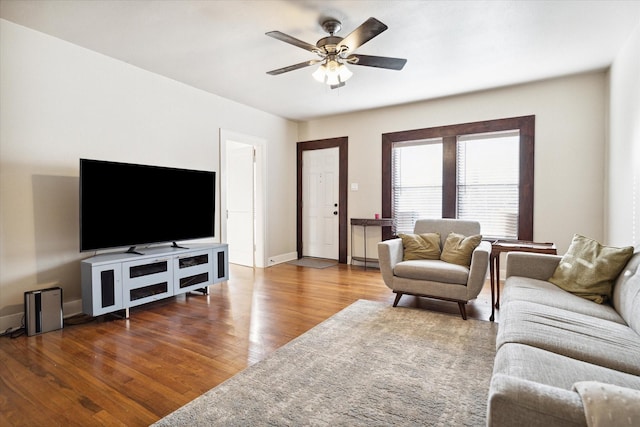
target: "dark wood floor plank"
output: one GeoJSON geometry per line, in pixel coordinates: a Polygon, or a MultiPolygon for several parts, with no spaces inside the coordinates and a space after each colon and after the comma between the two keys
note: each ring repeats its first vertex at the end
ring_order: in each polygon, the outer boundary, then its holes
{"type": "MultiPolygon", "coordinates": [[[[359,299],[367,299],[392,304],[395,295],[383,284],[378,270],[340,265],[323,269],[306,268],[283,264],[265,269],[253,269],[231,265],[230,281],[210,287],[210,295],[182,295],[132,309],[128,320],[109,315],[94,319],[78,317],[67,320],[65,328],[34,337],[0,338],[0,424],[10,426],[55,425],[116,425],[139,426],[151,424],[247,367],[263,359],[280,347],[359,299]]],[[[403,295],[399,305],[424,308],[459,316],[457,304],[403,295]]],[[[486,285],[478,299],[468,304],[468,317],[486,320],[490,316],[489,289],[486,285]]]]}

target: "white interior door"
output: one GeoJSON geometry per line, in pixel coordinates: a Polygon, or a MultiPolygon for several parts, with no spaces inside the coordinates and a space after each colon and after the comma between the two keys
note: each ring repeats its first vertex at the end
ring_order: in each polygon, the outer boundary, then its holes
{"type": "Polygon", "coordinates": [[[331,259],[339,259],[339,218],[338,213],[339,191],[339,147],[304,151],[302,155],[302,172],[303,198],[302,219],[303,237],[302,248],[303,256],[317,257],[331,259]]]}
{"type": "Polygon", "coordinates": [[[226,197],[227,205],[227,242],[229,246],[229,262],[246,266],[254,267],[254,250],[255,246],[254,237],[255,222],[254,213],[254,145],[245,144],[232,141],[226,141],[226,164],[228,192],[226,197]]]}

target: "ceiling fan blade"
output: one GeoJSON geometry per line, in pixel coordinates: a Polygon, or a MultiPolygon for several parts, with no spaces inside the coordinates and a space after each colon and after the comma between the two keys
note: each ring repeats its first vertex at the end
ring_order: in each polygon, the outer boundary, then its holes
{"type": "Polygon", "coordinates": [[[270,71],[267,72],[267,74],[272,75],[278,75],[287,72],[299,69],[316,64],[317,63],[321,62],[321,60],[310,60],[304,62],[277,69],[270,71]]]}
{"type": "Polygon", "coordinates": [[[401,70],[407,62],[407,59],[399,58],[385,57],[365,55],[355,54],[357,55],[352,55],[347,58],[347,61],[349,64],[382,68],[396,70],[401,70]]]}
{"type": "Polygon", "coordinates": [[[316,46],[293,37],[279,31],[271,31],[264,34],[269,36],[293,45],[309,51],[314,52],[318,50],[316,46]]]}
{"type": "Polygon", "coordinates": [[[345,37],[340,43],[341,46],[346,46],[349,52],[352,52],[365,43],[380,34],[388,28],[386,25],[375,18],[371,17],[345,37]]]}

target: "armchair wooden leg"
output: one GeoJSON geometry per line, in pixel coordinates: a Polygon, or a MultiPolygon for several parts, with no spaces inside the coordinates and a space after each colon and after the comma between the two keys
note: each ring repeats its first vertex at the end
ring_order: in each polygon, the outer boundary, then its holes
{"type": "Polygon", "coordinates": [[[461,315],[463,319],[463,320],[467,320],[466,307],[466,302],[463,302],[459,301],[458,304],[461,315]]]}
{"type": "Polygon", "coordinates": [[[398,292],[396,292],[396,296],[393,305],[393,307],[396,307],[399,301],[403,294],[404,293],[398,292]]]}

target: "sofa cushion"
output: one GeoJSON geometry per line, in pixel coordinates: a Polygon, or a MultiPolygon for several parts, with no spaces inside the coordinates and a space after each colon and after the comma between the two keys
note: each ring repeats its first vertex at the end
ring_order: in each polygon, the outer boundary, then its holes
{"type": "Polygon", "coordinates": [[[598,381],[634,389],[640,390],[640,376],[633,375],[616,370],[578,360],[542,349],[518,343],[510,343],[502,345],[496,355],[493,374],[503,374],[571,391],[576,382],[588,380],[598,381]]]}
{"type": "Polygon", "coordinates": [[[624,320],[610,304],[598,304],[565,291],[550,282],[526,277],[512,276],[506,280],[500,302],[501,308],[513,301],[527,301],[596,317],[602,319],[624,324],[624,320]]]}
{"type": "Polygon", "coordinates": [[[501,323],[496,340],[497,349],[508,343],[521,343],[557,353],[571,358],[636,375],[640,375],[640,336],[625,325],[562,309],[535,303],[520,301],[512,301],[501,309],[501,317],[508,320],[501,323]]]}
{"type": "Polygon", "coordinates": [[[552,283],[567,291],[587,299],[600,303],[608,300],[611,296],[613,284],[623,268],[634,252],[632,246],[620,248],[602,245],[595,240],[575,234],[567,252],[562,258],[555,271],[549,280],[552,283]]]}
{"type": "Polygon", "coordinates": [[[403,260],[431,259],[436,260],[440,259],[441,252],[440,245],[440,235],[437,233],[409,234],[401,234],[398,235],[402,239],[403,245],[403,260]]]}
{"type": "Polygon", "coordinates": [[[440,258],[442,260],[446,262],[468,267],[470,267],[472,255],[474,250],[480,243],[482,239],[481,235],[464,236],[464,235],[456,233],[449,233],[444,244],[440,258]]]}
{"type": "Polygon", "coordinates": [[[612,304],[621,316],[636,333],[640,334],[640,252],[634,254],[624,268],[614,286],[612,304]]]}
{"type": "Polygon", "coordinates": [[[394,275],[403,278],[448,283],[455,284],[466,285],[469,273],[469,269],[463,266],[449,263],[439,260],[412,260],[398,263],[394,268],[394,275]]]}

